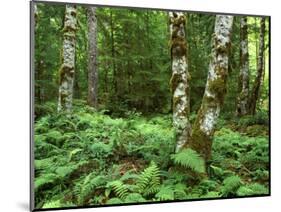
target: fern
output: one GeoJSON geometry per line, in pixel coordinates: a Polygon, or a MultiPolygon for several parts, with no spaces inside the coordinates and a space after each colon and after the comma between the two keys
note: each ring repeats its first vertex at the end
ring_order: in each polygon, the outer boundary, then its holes
{"type": "Polygon", "coordinates": [[[219,192],[213,191],[211,191],[207,193],[206,194],[201,196],[201,198],[217,198],[221,196],[219,192]]]}
{"type": "Polygon", "coordinates": [[[171,186],[163,186],[165,185],[161,186],[161,187],[159,191],[155,196],[158,200],[162,201],[169,200],[174,200],[174,188],[171,186]]]}
{"type": "Polygon", "coordinates": [[[68,176],[72,173],[77,169],[77,165],[68,165],[70,166],[66,166],[58,167],[55,172],[56,172],[56,173],[59,177],[64,178],[68,176]]]}
{"type": "Polygon", "coordinates": [[[140,193],[142,193],[146,195],[149,195],[155,193],[159,190],[160,180],[160,171],[157,165],[152,161],[149,167],[144,170],[139,176],[136,184],[140,193]]]}
{"type": "Polygon", "coordinates": [[[111,187],[117,196],[118,197],[123,200],[126,198],[129,192],[127,185],[125,185],[122,181],[118,180],[114,181],[113,181],[107,184],[107,187],[111,187]]]}
{"type": "Polygon", "coordinates": [[[147,200],[145,199],[144,199],[142,195],[138,193],[131,193],[125,198],[124,202],[127,203],[131,203],[144,202],[147,200]]]}
{"type": "Polygon", "coordinates": [[[237,191],[237,195],[240,196],[247,196],[256,195],[269,194],[269,189],[264,186],[260,184],[256,183],[252,184],[250,184],[245,186],[241,186],[237,191]]]}
{"type": "Polygon", "coordinates": [[[232,195],[235,194],[235,193],[239,188],[242,184],[242,182],[240,178],[241,177],[239,177],[235,175],[233,176],[228,177],[223,181],[222,194],[224,196],[228,196],[232,194],[232,195]]]}
{"type": "Polygon", "coordinates": [[[44,204],[42,208],[46,209],[50,209],[62,207],[61,206],[60,200],[54,200],[56,201],[51,201],[44,204]]]}
{"type": "Polygon", "coordinates": [[[54,183],[58,178],[58,176],[52,173],[48,174],[45,174],[40,176],[35,179],[35,191],[37,191],[44,187],[54,183]]]}
{"type": "Polygon", "coordinates": [[[117,198],[113,198],[109,199],[106,203],[107,204],[122,204],[123,202],[121,199],[117,198]]]}
{"type": "Polygon", "coordinates": [[[189,168],[194,171],[198,173],[203,173],[205,172],[205,168],[204,161],[199,155],[198,153],[191,149],[185,149],[171,156],[175,163],[180,165],[186,168],[189,168]]]}
{"type": "Polygon", "coordinates": [[[86,176],[82,184],[77,184],[74,189],[74,191],[76,195],[78,198],[78,203],[81,204],[85,202],[94,191],[95,189],[105,185],[106,181],[106,178],[103,176],[95,176],[95,173],[90,173],[90,174],[86,176]]]}
{"type": "Polygon", "coordinates": [[[175,199],[177,199],[181,200],[186,198],[186,185],[181,183],[177,183],[174,187],[174,195],[175,199]]]}
{"type": "Polygon", "coordinates": [[[54,157],[46,158],[39,160],[35,160],[35,169],[38,170],[43,170],[49,168],[51,165],[52,167],[52,164],[54,160],[54,159],[58,158],[56,156],[54,157]]]}
{"type": "Polygon", "coordinates": [[[130,181],[131,180],[136,181],[134,180],[138,179],[139,175],[138,175],[134,173],[136,171],[134,170],[130,170],[128,171],[123,175],[122,176],[120,179],[122,182],[130,181]]]}
{"type": "Polygon", "coordinates": [[[106,155],[107,155],[112,152],[112,146],[108,144],[106,144],[102,142],[97,142],[93,144],[89,147],[89,148],[96,157],[100,157],[106,155]]]}

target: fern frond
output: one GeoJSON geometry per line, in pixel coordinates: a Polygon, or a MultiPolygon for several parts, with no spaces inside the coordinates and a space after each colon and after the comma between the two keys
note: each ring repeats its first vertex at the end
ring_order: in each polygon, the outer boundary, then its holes
{"type": "Polygon", "coordinates": [[[221,196],[219,193],[220,192],[213,191],[208,192],[207,194],[200,196],[203,198],[217,198],[221,196]]]}
{"type": "Polygon", "coordinates": [[[125,198],[124,202],[127,203],[133,203],[140,202],[144,202],[147,200],[145,199],[144,199],[142,195],[138,193],[131,193],[125,198]]]}
{"type": "Polygon", "coordinates": [[[174,187],[174,195],[175,199],[185,199],[186,195],[186,185],[181,183],[177,183],[174,187]]]}
{"type": "Polygon", "coordinates": [[[106,203],[107,204],[122,204],[123,202],[121,199],[117,198],[113,198],[109,199],[106,203]]]}
{"type": "Polygon", "coordinates": [[[45,174],[40,176],[35,179],[35,191],[37,191],[45,186],[49,185],[54,183],[58,178],[56,174],[51,173],[49,174],[45,174]]]}
{"type": "Polygon", "coordinates": [[[269,191],[267,187],[266,189],[266,187],[262,185],[257,183],[252,183],[254,184],[250,184],[245,186],[241,186],[237,191],[237,195],[240,196],[245,196],[256,195],[269,194],[269,191]]]}
{"type": "Polygon", "coordinates": [[[182,166],[186,168],[189,168],[194,171],[198,173],[203,173],[205,172],[205,168],[204,161],[197,152],[189,148],[190,149],[185,149],[171,156],[175,163],[182,166]]]}
{"type": "Polygon", "coordinates": [[[157,165],[153,162],[151,162],[150,166],[147,168],[139,175],[137,183],[136,182],[139,192],[142,193],[143,193],[147,195],[152,194],[158,191],[159,190],[160,180],[160,171],[157,165]]]}
{"type": "Polygon", "coordinates": [[[160,190],[159,191],[155,196],[158,200],[162,201],[169,200],[174,200],[174,190],[172,186],[161,186],[160,190]]]}
{"type": "Polygon", "coordinates": [[[46,202],[43,206],[42,208],[46,209],[50,209],[62,207],[61,206],[60,200],[56,200],[54,201],[46,202]]]}
{"type": "Polygon", "coordinates": [[[95,189],[100,187],[101,186],[105,185],[106,181],[106,178],[103,176],[95,176],[95,173],[90,173],[92,174],[87,175],[84,180],[82,184],[77,184],[74,189],[74,191],[76,195],[78,198],[78,202],[79,204],[83,204],[90,196],[94,191],[95,189]]]}
{"type": "Polygon", "coordinates": [[[113,181],[107,184],[107,186],[113,188],[113,190],[117,196],[118,197],[123,200],[124,199],[125,199],[129,192],[127,186],[128,185],[123,184],[123,182],[119,180],[115,180],[117,181],[113,181]]]}
{"type": "Polygon", "coordinates": [[[238,176],[234,175],[234,176],[227,177],[223,182],[222,193],[223,196],[228,196],[230,194],[234,194],[237,190],[242,184],[241,178],[238,176]]]}
{"type": "Polygon", "coordinates": [[[51,166],[52,166],[52,164],[53,160],[57,157],[56,156],[54,157],[45,158],[40,160],[35,160],[35,169],[38,170],[42,170],[46,169],[51,166]]]}

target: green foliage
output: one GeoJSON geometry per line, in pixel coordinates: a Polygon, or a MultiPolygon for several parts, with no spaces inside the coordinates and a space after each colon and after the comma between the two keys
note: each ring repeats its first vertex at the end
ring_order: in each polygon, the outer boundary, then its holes
{"type": "Polygon", "coordinates": [[[95,173],[89,173],[91,174],[87,175],[82,183],[77,183],[77,185],[75,185],[74,191],[77,197],[78,201],[79,204],[81,205],[87,201],[91,194],[92,195],[95,191],[95,189],[97,189],[100,187],[105,185],[107,178],[101,175],[96,176],[95,173]]]}
{"type": "Polygon", "coordinates": [[[52,185],[58,178],[55,174],[49,173],[51,174],[45,174],[41,176],[36,178],[35,180],[34,187],[36,193],[39,190],[44,188],[44,187],[52,185]]]}
{"type": "Polygon", "coordinates": [[[95,143],[89,146],[89,148],[96,157],[101,157],[109,155],[112,151],[112,146],[108,144],[106,144],[102,142],[95,142],[95,143]]]}
{"type": "Polygon", "coordinates": [[[204,161],[197,152],[191,149],[185,149],[181,151],[171,156],[171,157],[175,163],[180,165],[186,168],[188,168],[198,173],[203,173],[205,172],[205,168],[204,161]]]}
{"type": "Polygon", "coordinates": [[[123,202],[121,199],[117,198],[112,198],[108,200],[107,203],[108,204],[122,204],[123,202]]]}
{"type": "MultiPolygon", "coordinates": [[[[172,154],[174,147],[174,133],[172,128],[170,116],[161,116],[145,118],[138,115],[131,115],[126,118],[119,118],[115,119],[86,107],[78,108],[74,106],[75,113],[68,117],[57,114],[49,115],[38,119],[35,124],[35,179],[36,203],[39,207],[57,205],[63,206],[74,205],[114,204],[151,201],[180,200],[203,198],[214,198],[226,196],[265,194],[265,190],[257,188],[251,184],[241,184],[249,178],[253,180],[253,184],[258,183],[267,189],[268,175],[268,140],[263,136],[252,138],[239,133],[228,128],[223,127],[215,133],[211,163],[208,169],[209,179],[194,178],[193,173],[197,175],[205,172],[204,161],[196,152],[190,149],[186,149],[176,154],[172,154]],[[173,163],[180,166],[171,165],[171,158],[173,163]],[[186,170],[193,170],[187,173],[186,170]]],[[[75,105],[84,104],[76,102],[75,105]]]]}
{"type": "Polygon", "coordinates": [[[252,183],[254,184],[250,184],[243,186],[241,186],[237,191],[237,195],[240,196],[245,196],[258,195],[262,195],[269,194],[269,191],[267,187],[266,189],[266,187],[262,185],[257,183],[252,183]]]}
{"type": "MultiPolygon", "coordinates": [[[[217,123],[212,148],[212,157],[210,161],[204,161],[199,154],[191,149],[186,149],[174,154],[175,134],[172,124],[171,92],[168,85],[171,73],[171,60],[168,45],[169,37],[166,12],[134,9],[106,8],[97,8],[96,15],[98,22],[97,40],[98,56],[98,108],[87,107],[88,71],[88,38],[87,11],[84,6],[77,6],[77,21],[73,105],[72,114],[57,113],[57,97],[63,38],[62,34],[65,6],[37,3],[38,7],[35,30],[35,56],[34,60],[35,102],[34,144],[35,150],[35,202],[37,208],[52,208],[73,206],[113,204],[155,201],[244,196],[263,194],[268,194],[269,171],[268,84],[268,68],[266,64],[255,116],[234,117],[238,86],[240,39],[240,29],[238,18],[234,21],[231,50],[229,55],[228,86],[223,108],[217,123]]],[[[191,91],[190,102],[191,108],[189,119],[193,124],[197,114],[205,88],[211,49],[211,42],[215,20],[215,15],[188,13],[186,27],[188,49],[187,60],[191,77],[190,84],[191,91]]],[[[259,26],[255,24],[256,17],[249,17],[249,55],[250,79],[254,79],[256,74],[256,37],[259,33],[259,26]]],[[[213,87],[217,90],[221,90],[220,83],[213,87]]],[[[264,61],[267,62],[268,50],[264,61]]]]}
{"type": "Polygon", "coordinates": [[[162,186],[159,191],[155,196],[158,200],[162,201],[169,200],[174,200],[174,189],[170,186],[162,186]]]}
{"type": "Polygon", "coordinates": [[[128,194],[124,201],[126,203],[134,203],[145,202],[146,200],[141,194],[137,193],[131,193],[129,194],[128,194]]]}
{"type": "Polygon", "coordinates": [[[158,191],[160,183],[160,171],[157,165],[152,161],[149,167],[144,170],[139,176],[137,183],[138,190],[145,195],[148,195],[153,194],[158,191]]]}
{"type": "Polygon", "coordinates": [[[223,182],[222,193],[223,196],[229,196],[235,194],[236,192],[242,184],[241,178],[238,176],[229,176],[231,177],[227,177],[223,182]]]}
{"type": "Polygon", "coordinates": [[[60,200],[54,200],[56,201],[51,201],[44,204],[42,208],[57,208],[61,207],[61,205],[60,200]]]}
{"type": "Polygon", "coordinates": [[[107,184],[107,187],[112,188],[116,195],[121,199],[125,199],[125,198],[128,194],[128,190],[127,185],[123,184],[123,182],[118,180],[111,182],[107,184]]]}
{"type": "Polygon", "coordinates": [[[253,116],[249,116],[251,115],[245,116],[243,117],[238,120],[238,126],[247,127],[245,126],[256,125],[268,125],[268,119],[269,121],[268,113],[265,111],[259,111],[253,116]]]}

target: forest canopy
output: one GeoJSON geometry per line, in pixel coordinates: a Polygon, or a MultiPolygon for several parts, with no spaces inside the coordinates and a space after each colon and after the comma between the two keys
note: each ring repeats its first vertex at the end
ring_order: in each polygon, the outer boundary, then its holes
{"type": "Polygon", "coordinates": [[[34,25],[34,142],[34,170],[35,208],[52,208],[114,204],[135,203],[265,195],[269,195],[269,61],[269,17],[236,15],[221,15],[183,11],[168,11],[132,8],[104,7],[95,7],[88,5],[33,3],[34,25]]]}

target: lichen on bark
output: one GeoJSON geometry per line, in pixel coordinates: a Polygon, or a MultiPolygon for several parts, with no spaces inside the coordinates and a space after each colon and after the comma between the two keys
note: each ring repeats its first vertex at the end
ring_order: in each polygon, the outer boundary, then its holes
{"type": "Polygon", "coordinates": [[[249,93],[249,63],[248,42],[248,35],[247,18],[248,17],[244,16],[240,18],[240,70],[238,82],[238,92],[236,114],[238,116],[242,116],[247,114],[248,113],[249,93]]]}
{"type": "Polygon", "coordinates": [[[58,107],[58,111],[62,111],[71,112],[72,108],[73,88],[75,68],[75,52],[76,40],[75,38],[77,21],[76,18],[76,7],[72,5],[66,5],[65,11],[65,15],[63,33],[63,37],[62,60],[62,64],[59,71],[59,92],[58,107]]]}
{"type": "Polygon", "coordinates": [[[209,66],[209,70],[204,94],[201,106],[198,112],[194,125],[192,129],[192,133],[190,141],[183,147],[187,148],[191,148],[198,152],[205,160],[207,164],[211,157],[212,138],[214,133],[215,127],[216,122],[223,104],[226,91],[226,86],[228,71],[228,58],[231,41],[231,34],[233,22],[233,16],[217,15],[215,25],[215,31],[213,36],[212,45],[212,49],[211,58],[209,66]]]}
{"type": "Polygon", "coordinates": [[[187,141],[187,138],[190,137],[191,127],[190,123],[188,119],[190,107],[190,94],[189,80],[188,65],[186,57],[187,51],[187,47],[185,31],[186,18],[182,12],[169,12],[170,36],[170,48],[172,60],[172,76],[170,80],[170,85],[173,96],[173,125],[175,129],[176,133],[176,144],[175,151],[178,152],[187,141]]]}

